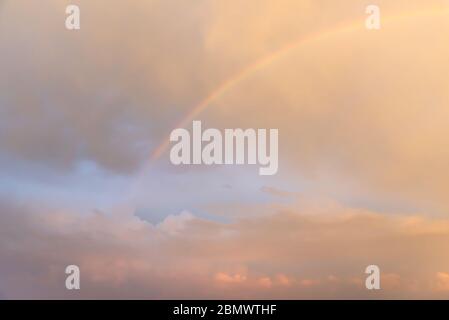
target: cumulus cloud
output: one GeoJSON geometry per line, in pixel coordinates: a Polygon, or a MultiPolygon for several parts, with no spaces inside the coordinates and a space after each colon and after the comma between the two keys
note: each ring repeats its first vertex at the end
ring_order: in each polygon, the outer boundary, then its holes
{"type": "Polygon", "coordinates": [[[165,218],[158,226],[160,229],[166,232],[171,234],[175,234],[183,230],[188,222],[194,219],[194,217],[191,213],[184,211],[177,215],[170,215],[165,218]]]}

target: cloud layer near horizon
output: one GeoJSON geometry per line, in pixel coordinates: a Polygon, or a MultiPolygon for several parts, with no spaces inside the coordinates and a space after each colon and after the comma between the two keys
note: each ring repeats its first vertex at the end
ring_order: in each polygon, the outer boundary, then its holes
{"type": "Polygon", "coordinates": [[[395,214],[386,215],[359,209],[345,207],[333,202],[326,210],[301,201],[289,206],[276,205],[270,214],[248,218],[242,217],[230,223],[220,223],[201,219],[187,212],[169,216],[160,224],[149,224],[125,210],[109,214],[99,212],[83,215],[58,209],[44,208],[36,211],[34,204],[18,204],[2,199],[0,222],[0,254],[2,258],[0,269],[1,294],[8,298],[240,298],[449,298],[448,267],[449,219],[428,219],[420,215],[407,216],[395,214]],[[374,262],[382,266],[382,292],[371,292],[364,289],[365,268],[374,262]],[[70,292],[63,287],[65,265],[76,264],[81,268],[82,291],[70,292]]]}
{"type": "Polygon", "coordinates": [[[123,212],[110,215],[99,212],[82,216],[62,210],[48,208],[35,211],[28,206],[1,199],[0,252],[2,263],[0,267],[2,296],[6,298],[256,298],[435,298],[449,297],[448,268],[449,220],[424,218],[420,216],[386,215],[332,203],[326,210],[299,202],[292,205],[279,207],[263,217],[241,218],[226,224],[200,219],[187,212],[169,216],[160,224],[150,224],[129,213],[123,212]],[[382,265],[382,292],[369,292],[364,288],[365,268],[371,264],[382,265]],[[82,291],[70,292],[63,288],[65,266],[75,263],[81,268],[82,291]]]}

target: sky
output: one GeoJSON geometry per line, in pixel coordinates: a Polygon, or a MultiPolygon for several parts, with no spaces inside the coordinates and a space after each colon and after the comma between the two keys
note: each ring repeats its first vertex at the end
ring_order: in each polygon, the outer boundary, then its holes
{"type": "Polygon", "coordinates": [[[94,0],[0,0],[0,297],[4,299],[390,299],[449,299],[449,46],[449,1],[376,0],[381,12],[381,30],[367,30],[365,8],[372,3],[364,0],[195,0],[94,0]],[[170,161],[169,133],[180,126],[191,129],[193,120],[200,120],[205,128],[274,128],[279,130],[279,170],[274,176],[260,176],[256,165],[174,166],[170,161]],[[81,30],[70,31],[65,28],[66,5],[77,4],[81,11],[81,30]],[[67,265],[80,266],[81,290],[67,290],[64,285],[67,265]],[[366,290],[366,266],[377,265],[381,271],[381,290],[366,290]]]}

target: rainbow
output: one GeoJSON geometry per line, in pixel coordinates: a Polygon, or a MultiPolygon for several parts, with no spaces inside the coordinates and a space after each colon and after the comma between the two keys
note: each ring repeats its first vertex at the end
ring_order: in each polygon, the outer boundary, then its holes
{"type": "MultiPolygon", "coordinates": [[[[282,48],[259,59],[245,67],[229,78],[224,81],[214,90],[188,112],[185,116],[174,128],[184,128],[215,101],[242,82],[250,76],[258,71],[263,69],[280,59],[289,52],[302,45],[328,37],[335,33],[342,33],[345,31],[349,31],[355,26],[349,25],[332,30],[325,31],[315,34],[308,35],[303,38],[292,42],[282,47],[282,48]]],[[[151,156],[151,162],[156,160],[169,148],[169,138],[168,135],[153,152],[151,156]]]]}
{"type": "MultiPolygon", "coordinates": [[[[184,128],[200,114],[226,93],[237,86],[252,75],[286,56],[289,52],[337,35],[354,32],[365,29],[363,18],[357,20],[335,26],[335,27],[317,32],[304,36],[289,43],[277,50],[251,63],[234,74],[225,80],[208,95],[190,110],[174,128],[184,128]]],[[[149,161],[145,163],[129,188],[127,194],[128,201],[131,201],[141,188],[141,184],[145,179],[148,172],[153,165],[168,149],[170,145],[169,136],[168,134],[158,145],[151,154],[149,161]]],[[[404,12],[386,17],[382,16],[382,27],[390,23],[394,22],[398,23],[404,20],[408,20],[421,17],[445,15],[449,13],[449,7],[446,3],[435,7],[412,11],[404,12]]]]}
{"type": "MultiPolygon", "coordinates": [[[[361,18],[348,23],[337,26],[333,28],[321,31],[302,37],[291,42],[274,52],[262,57],[254,62],[245,67],[221,83],[218,87],[191,109],[174,128],[184,128],[215,101],[219,99],[225,93],[235,87],[253,74],[285,56],[291,51],[299,48],[325,39],[337,35],[363,30],[364,26],[364,22],[361,18]]],[[[390,17],[382,18],[382,25],[394,22],[398,22],[406,19],[410,19],[432,15],[442,15],[448,13],[448,5],[440,5],[424,10],[418,10],[411,12],[404,12],[390,17]]],[[[151,162],[155,161],[163,154],[164,154],[170,145],[169,136],[167,136],[152,153],[150,159],[151,162]]]]}

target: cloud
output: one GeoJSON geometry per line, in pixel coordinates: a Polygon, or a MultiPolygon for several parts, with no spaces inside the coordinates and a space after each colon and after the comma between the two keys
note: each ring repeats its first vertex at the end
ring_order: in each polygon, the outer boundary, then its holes
{"type": "Polygon", "coordinates": [[[448,292],[449,290],[449,273],[442,272],[438,272],[436,275],[437,284],[435,289],[438,291],[448,292]]]}
{"type": "Polygon", "coordinates": [[[293,197],[295,198],[299,196],[299,194],[282,190],[277,189],[277,188],[266,186],[265,186],[261,188],[262,193],[263,192],[269,194],[273,196],[280,197],[287,197],[285,198],[293,197]]]}
{"type": "Polygon", "coordinates": [[[291,279],[289,279],[286,275],[282,274],[278,274],[277,276],[276,274],[276,282],[277,282],[282,285],[286,286],[290,286],[291,284],[291,279]]]}
{"type": "Polygon", "coordinates": [[[185,212],[182,212],[178,215],[170,215],[165,218],[158,226],[159,229],[170,234],[176,234],[183,230],[188,222],[194,220],[194,216],[191,213],[183,211],[185,212]]]}
{"type": "Polygon", "coordinates": [[[364,1],[343,5],[330,0],[310,1],[196,1],[156,0],[130,3],[102,0],[78,2],[82,5],[82,25],[79,33],[64,30],[65,3],[57,0],[28,1],[16,0],[2,3],[0,25],[0,172],[6,196],[0,200],[0,295],[9,298],[300,298],[447,297],[449,222],[447,218],[449,178],[448,121],[449,46],[444,31],[449,28],[447,16],[424,15],[427,9],[443,1],[380,1],[383,18],[405,14],[402,19],[383,20],[381,32],[369,32],[363,28],[364,1]],[[298,40],[352,21],[361,24],[351,32],[341,32],[287,51],[224,92],[197,118],[212,128],[278,128],[280,133],[280,173],[271,179],[254,178],[246,167],[217,168],[201,167],[173,169],[164,155],[146,177],[138,174],[148,161],[149,154],[190,110],[218,87],[255,62],[298,40]],[[82,291],[73,293],[63,289],[65,265],[78,264],[82,271],[82,291]],[[382,292],[367,292],[364,286],[365,266],[379,264],[383,273],[382,292]],[[116,174],[138,179],[138,195],[127,203],[121,203],[135,182],[115,181],[116,174]],[[232,218],[225,223],[201,211],[205,209],[232,218]],[[87,164],[96,170],[80,173],[87,164]],[[77,188],[88,194],[78,197],[77,188]],[[67,173],[74,175],[69,179],[61,178],[67,173]],[[419,13],[412,18],[406,12],[419,13]],[[288,199],[288,203],[272,202],[288,199]]]}
{"type": "Polygon", "coordinates": [[[83,213],[41,207],[36,211],[34,204],[16,203],[3,199],[1,203],[0,230],[0,254],[4,262],[0,268],[0,282],[6,298],[243,298],[330,298],[411,297],[418,298],[440,297],[445,294],[445,273],[436,270],[449,269],[449,260],[443,258],[449,242],[449,229],[431,227],[447,225],[447,221],[427,218],[416,218],[398,215],[387,215],[343,207],[325,215],[303,210],[294,205],[262,217],[240,218],[226,224],[199,219],[188,213],[167,217],[163,223],[156,225],[143,221],[128,211],[83,213]],[[364,270],[368,264],[377,264],[381,267],[383,291],[373,295],[364,288],[364,270]],[[71,264],[79,265],[82,275],[82,291],[72,292],[63,289],[65,267],[71,264]],[[428,283],[433,281],[437,273],[437,287],[428,287],[428,283]],[[411,219],[414,227],[409,229],[411,219]]]}
{"type": "Polygon", "coordinates": [[[3,153],[11,157],[36,163],[58,170],[72,170],[78,161],[87,160],[95,162],[101,167],[115,172],[128,174],[136,171],[147,159],[156,143],[165,135],[178,119],[175,115],[181,113],[204,93],[202,82],[209,76],[201,71],[208,70],[210,65],[202,49],[202,30],[206,21],[202,16],[207,7],[201,8],[199,3],[180,3],[176,1],[147,1],[143,3],[125,4],[119,1],[81,2],[82,27],[79,32],[68,32],[64,27],[65,9],[66,3],[55,0],[43,0],[39,4],[19,0],[7,3],[3,8],[0,32],[2,58],[0,62],[1,108],[0,146],[3,153]]]}
{"type": "Polygon", "coordinates": [[[226,273],[220,272],[215,275],[215,280],[219,283],[228,284],[241,283],[247,280],[247,279],[246,275],[237,274],[231,275],[230,275],[226,273]]]}
{"type": "Polygon", "coordinates": [[[447,105],[449,96],[446,90],[449,46],[444,41],[444,31],[448,28],[447,15],[440,15],[445,11],[435,9],[430,15],[427,10],[444,4],[439,1],[433,1],[421,7],[418,2],[380,3],[383,21],[382,30],[374,33],[364,29],[362,15],[352,6],[335,7],[336,3],[321,2],[326,6],[316,6],[308,2],[296,2],[298,7],[303,6],[308,10],[291,10],[292,17],[298,12],[308,17],[289,21],[290,13],[283,13],[268,20],[261,17],[272,17],[270,8],[277,12],[290,7],[288,0],[259,6],[251,13],[243,11],[246,19],[238,19],[234,26],[244,32],[238,32],[232,47],[220,38],[230,37],[226,29],[233,13],[232,2],[217,20],[216,30],[210,34],[210,44],[220,46],[221,50],[232,57],[251,56],[254,62],[305,36],[319,34],[321,30],[334,31],[349,21],[356,24],[351,32],[336,32],[331,36],[295,47],[248,77],[212,103],[205,115],[209,123],[223,126],[280,128],[280,174],[286,179],[309,179],[334,192],[342,185],[350,187],[349,194],[364,192],[371,201],[392,200],[398,205],[444,213],[449,206],[445,192],[448,187],[447,166],[449,155],[446,148],[448,133],[444,119],[448,117],[447,105]],[[325,14],[316,10],[325,7],[325,14]],[[278,20],[285,16],[285,25],[278,20]],[[317,14],[322,20],[313,19],[317,14]]]}
{"type": "MultiPolygon", "coordinates": [[[[444,211],[449,206],[446,195],[448,176],[447,128],[446,124],[448,95],[446,90],[449,47],[443,35],[448,23],[445,16],[425,16],[426,9],[441,6],[444,1],[411,1],[379,2],[385,22],[380,33],[367,32],[363,27],[364,3],[359,1],[343,6],[332,1],[250,1],[243,5],[238,1],[201,1],[193,3],[155,0],[124,5],[121,1],[82,2],[82,29],[76,33],[67,32],[63,26],[64,3],[54,0],[42,1],[38,4],[17,0],[3,5],[0,33],[2,57],[0,82],[1,86],[0,155],[10,160],[0,168],[7,172],[17,159],[54,170],[75,170],[79,163],[90,160],[103,169],[122,174],[136,173],[148,160],[149,154],[190,110],[223,83],[249,65],[299,39],[335,28],[343,23],[360,21],[360,27],[349,33],[339,33],[291,50],[246,79],[220,97],[200,117],[208,126],[280,128],[281,174],[284,180],[295,181],[305,178],[315,181],[329,192],[342,192],[341,184],[350,186],[349,198],[358,192],[373,202],[391,202],[416,209],[444,211]],[[415,13],[415,18],[388,19],[408,12],[415,13]]],[[[168,165],[168,157],[160,160],[168,165]]]]}

